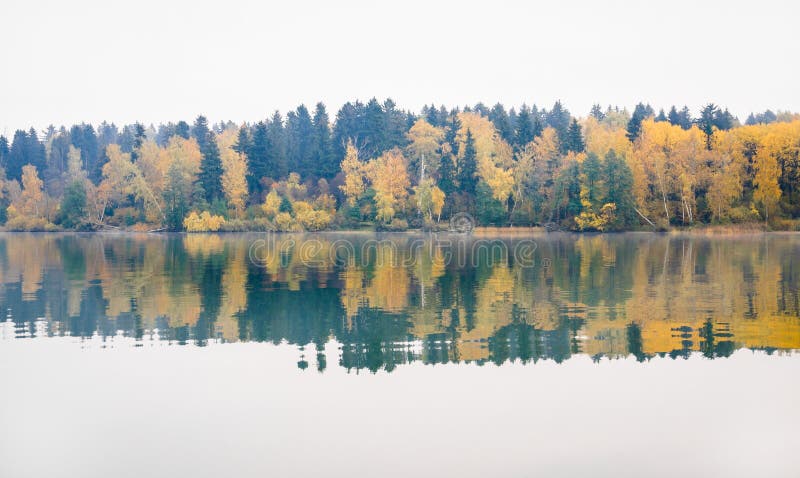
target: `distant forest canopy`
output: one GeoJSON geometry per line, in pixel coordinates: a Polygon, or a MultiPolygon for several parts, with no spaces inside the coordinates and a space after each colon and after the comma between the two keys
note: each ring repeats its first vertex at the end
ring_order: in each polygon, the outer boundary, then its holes
{"type": "Polygon", "coordinates": [[[437,228],[455,213],[470,213],[480,225],[543,225],[583,231],[648,230],[697,225],[765,221],[773,228],[797,230],[800,216],[800,114],[768,111],[750,115],[743,125],[727,110],[708,103],[694,118],[687,107],[657,111],[647,104],[637,104],[633,111],[595,105],[584,119],[575,117],[558,101],[548,109],[525,105],[507,110],[503,105],[454,108],[429,106],[417,114],[399,109],[392,100],[346,103],[332,120],[321,102],[310,112],[303,104],[283,117],[278,113],[254,124],[221,123],[212,125],[201,115],[193,121],[150,125],[81,124],[38,132],[17,130],[11,139],[0,136],[0,222],[6,230],[95,230],[108,228],[181,231],[314,230],[368,227],[398,231],[413,227],[437,228]]]}

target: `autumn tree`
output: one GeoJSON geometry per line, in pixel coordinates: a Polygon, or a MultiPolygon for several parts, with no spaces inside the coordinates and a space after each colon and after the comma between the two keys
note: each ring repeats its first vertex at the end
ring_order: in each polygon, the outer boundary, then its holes
{"type": "Polygon", "coordinates": [[[377,218],[385,223],[390,223],[397,213],[404,209],[404,203],[408,195],[410,184],[406,166],[406,161],[401,151],[396,148],[386,152],[376,159],[370,162],[368,169],[368,174],[375,192],[375,200],[377,208],[377,218]]]}
{"type": "Polygon", "coordinates": [[[221,180],[222,187],[229,206],[233,209],[234,216],[243,217],[248,195],[247,181],[248,169],[247,160],[243,149],[238,146],[241,140],[243,130],[227,129],[216,136],[217,145],[219,150],[223,170],[221,180]]]}
{"type": "Polygon", "coordinates": [[[406,148],[411,168],[420,182],[424,176],[438,177],[441,161],[441,144],[444,138],[444,131],[440,128],[435,127],[431,125],[423,119],[418,119],[408,131],[407,136],[409,143],[406,148]]]}
{"type": "Polygon", "coordinates": [[[778,203],[781,197],[781,190],[778,183],[780,172],[776,158],[768,152],[762,149],[757,154],[755,158],[754,200],[761,204],[764,214],[765,221],[769,221],[771,210],[774,214],[775,207],[778,203]]]}
{"type": "Polygon", "coordinates": [[[352,141],[348,141],[344,158],[341,164],[341,169],[344,175],[344,184],[339,187],[344,194],[350,206],[355,206],[359,197],[365,190],[365,174],[364,165],[359,159],[358,151],[352,141]]]}

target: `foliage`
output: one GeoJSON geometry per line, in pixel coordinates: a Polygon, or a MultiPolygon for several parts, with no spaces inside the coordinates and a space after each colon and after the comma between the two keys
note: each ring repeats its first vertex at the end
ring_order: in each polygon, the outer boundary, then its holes
{"type": "Polygon", "coordinates": [[[184,121],[149,127],[137,123],[119,127],[108,123],[47,129],[42,136],[34,128],[0,140],[0,222],[7,218],[15,228],[43,228],[53,220],[66,229],[113,226],[144,230],[182,230],[191,211],[204,211],[231,221],[230,228],[316,230],[345,225],[386,227],[399,220],[419,228],[463,212],[473,214],[479,224],[558,224],[580,230],[621,230],[764,220],[776,227],[800,218],[800,115],[784,111],[752,113],[743,126],[725,109],[709,103],[693,117],[687,106],[655,109],[639,102],[630,114],[626,108],[593,106],[586,118],[574,117],[560,101],[545,109],[533,104],[508,109],[502,104],[454,108],[426,106],[419,115],[399,109],[392,100],[345,103],[332,120],[321,102],[311,111],[302,104],[284,116],[278,112],[254,124],[235,125],[229,122],[212,125],[200,115],[191,126],[184,121]]]}
{"type": "Polygon", "coordinates": [[[220,230],[221,226],[225,223],[225,219],[220,216],[210,214],[208,211],[204,211],[198,215],[194,210],[183,220],[183,226],[186,232],[215,232],[220,230]]]}

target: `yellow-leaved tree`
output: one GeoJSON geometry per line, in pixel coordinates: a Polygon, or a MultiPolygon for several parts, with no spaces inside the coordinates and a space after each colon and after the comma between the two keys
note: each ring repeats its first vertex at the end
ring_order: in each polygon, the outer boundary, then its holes
{"type": "Polygon", "coordinates": [[[419,118],[409,130],[406,136],[409,141],[406,151],[412,167],[412,171],[421,178],[427,175],[434,175],[438,172],[441,162],[441,146],[444,136],[444,129],[433,126],[424,119],[419,118]]]}
{"type": "Polygon", "coordinates": [[[7,208],[7,218],[6,227],[11,230],[43,230],[52,226],[46,218],[46,198],[43,189],[44,183],[39,177],[35,166],[29,164],[22,167],[22,187],[21,191],[7,208]]]}
{"type": "Polygon", "coordinates": [[[368,168],[368,173],[375,191],[375,200],[377,207],[377,218],[386,223],[391,222],[398,210],[404,207],[410,185],[406,165],[406,161],[400,149],[395,148],[386,152],[377,159],[370,161],[368,168]]]}
{"type": "Polygon", "coordinates": [[[341,169],[344,175],[344,184],[340,186],[341,191],[344,193],[350,206],[355,206],[358,199],[365,190],[365,166],[360,160],[358,156],[358,151],[352,140],[349,140],[345,149],[345,155],[341,165],[341,169]]]}
{"type": "Polygon", "coordinates": [[[781,190],[779,186],[778,180],[780,172],[776,158],[764,149],[760,149],[756,155],[754,163],[755,174],[754,183],[755,189],[753,195],[754,200],[761,204],[764,212],[765,221],[769,221],[770,211],[774,211],[775,207],[780,199],[781,195],[781,190]]]}
{"type": "Polygon", "coordinates": [[[237,152],[234,148],[237,143],[238,137],[238,133],[234,128],[230,128],[215,136],[220,153],[223,170],[222,181],[222,186],[229,205],[233,210],[234,216],[240,218],[243,216],[247,200],[248,192],[246,179],[248,168],[247,163],[247,159],[244,154],[237,152]]]}
{"type": "Polygon", "coordinates": [[[219,231],[220,227],[225,223],[224,217],[210,214],[208,211],[204,211],[198,215],[194,210],[184,219],[183,223],[184,229],[188,232],[214,232],[219,231]]]}
{"type": "Polygon", "coordinates": [[[460,159],[466,151],[466,140],[468,131],[472,134],[475,145],[477,168],[478,175],[491,189],[493,198],[505,203],[511,194],[514,186],[514,175],[512,169],[514,164],[512,148],[502,139],[491,121],[477,113],[463,112],[458,115],[461,125],[456,139],[459,144],[460,159]]]}

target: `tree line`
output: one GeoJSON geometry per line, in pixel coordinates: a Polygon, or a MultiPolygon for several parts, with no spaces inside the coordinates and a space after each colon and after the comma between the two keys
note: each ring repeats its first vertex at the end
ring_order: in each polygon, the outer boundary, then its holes
{"type": "Polygon", "coordinates": [[[775,228],[795,228],[800,214],[800,115],[786,112],[752,113],[743,124],[727,110],[708,103],[694,117],[687,107],[656,111],[649,104],[638,103],[631,113],[625,108],[595,105],[585,118],[574,117],[559,101],[549,108],[474,105],[454,108],[426,106],[418,113],[402,110],[391,100],[346,103],[331,120],[325,105],[319,102],[311,112],[304,104],[283,116],[279,112],[255,124],[209,123],[206,118],[146,126],[139,123],[120,127],[108,122],[15,132],[11,140],[0,135],[0,221],[7,230],[95,230],[107,228],[183,231],[304,230],[367,227],[389,230],[439,227],[456,213],[470,213],[480,225],[536,225],[584,231],[606,231],[765,221],[775,228]]]}

